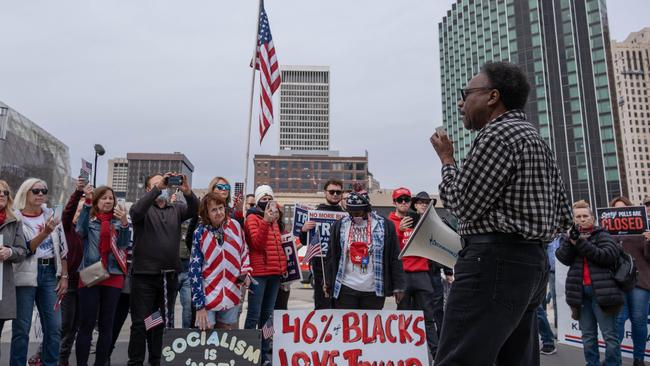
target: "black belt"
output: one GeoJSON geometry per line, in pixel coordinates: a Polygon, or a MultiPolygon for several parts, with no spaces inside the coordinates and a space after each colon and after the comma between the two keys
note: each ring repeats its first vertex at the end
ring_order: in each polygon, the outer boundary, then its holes
{"type": "Polygon", "coordinates": [[[47,266],[52,265],[54,265],[54,258],[38,258],[38,264],[41,265],[47,266]]]}
{"type": "Polygon", "coordinates": [[[473,244],[494,244],[513,243],[531,245],[542,245],[545,243],[540,240],[533,240],[525,239],[522,235],[509,233],[489,233],[491,234],[486,234],[466,235],[462,236],[463,247],[473,244]]]}

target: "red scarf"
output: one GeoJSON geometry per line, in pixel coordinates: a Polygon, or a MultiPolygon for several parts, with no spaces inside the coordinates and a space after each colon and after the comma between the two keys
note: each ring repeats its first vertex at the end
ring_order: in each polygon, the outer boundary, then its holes
{"type": "Polygon", "coordinates": [[[108,213],[98,213],[96,216],[101,224],[100,237],[99,248],[101,259],[106,269],[108,265],[108,255],[111,251],[112,230],[111,222],[113,218],[113,211],[108,213]]]}
{"type": "Polygon", "coordinates": [[[0,212],[0,225],[3,225],[7,217],[6,210],[6,208],[1,211],[0,212]]]}

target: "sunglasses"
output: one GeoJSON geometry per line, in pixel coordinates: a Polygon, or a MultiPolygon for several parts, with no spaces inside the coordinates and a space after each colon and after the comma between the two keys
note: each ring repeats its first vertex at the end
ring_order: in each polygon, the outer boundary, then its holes
{"type": "Polygon", "coordinates": [[[33,189],[29,190],[35,195],[39,195],[37,194],[42,193],[43,195],[47,195],[48,193],[48,189],[46,188],[40,188],[42,189],[35,188],[37,189],[33,189]]]}
{"type": "Polygon", "coordinates": [[[224,184],[218,183],[220,184],[215,184],[214,188],[216,188],[218,190],[224,191],[232,189],[230,188],[232,187],[228,184],[224,184]]]}
{"type": "Polygon", "coordinates": [[[0,194],[1,192],[4,196],[9,197],[10,193],[10,191],[8,190],[0,190],[0,194]]]}
{"type": "Polygon", "coordinates": [[[331,195],[341,195],[342,193],[342,191],[340,190],[328,190],[327,192],[331,195]]]}
{"type": "Polygon", "coordinates": [[[411,202],[411,199],[412,198],[403,196],[404,197],[397,197],[399,198],[395,199],[395,202],[400,204],[403,203],[407,203],[411,202]]]}
{"type": "Polygon", "coordinates": [[[491,90],[494,88],[488,87],[475,87],[477,88],[458,89],[462,99],[464,101],[466,100],[467,96],[474,92],[486,90],[491,90]]]}

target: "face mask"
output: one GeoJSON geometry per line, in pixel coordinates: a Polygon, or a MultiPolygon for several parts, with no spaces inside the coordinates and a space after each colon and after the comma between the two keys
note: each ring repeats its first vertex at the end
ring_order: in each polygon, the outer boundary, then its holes
{"type": "Polygon", "coordinates": [[[259,203],[257,204],[259,208],[263,211],[265,211],[268,204],[268,201],[259,201],[261,202],[257,202],[259,203]]]}
{"type": "Polygon", "coordinates": [[[156,199],[157,200],[169,201],[169,192],[167,189],[163,189],[159,195],[156,199]]]}

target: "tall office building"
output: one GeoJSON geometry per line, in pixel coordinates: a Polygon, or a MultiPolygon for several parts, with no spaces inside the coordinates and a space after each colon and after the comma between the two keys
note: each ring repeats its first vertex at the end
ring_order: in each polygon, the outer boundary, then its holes
{"type": "Polygon", "coordinates": [[[612,42],[612,50],[619,109],[619,115],[622,132],[622,146],[628,185],[629,197],[635,205],[649,195],[650,175],[650,104],[648,95],[650,90],[650,28],[645,28],[641,31],[632,33],[622,42],[612,42]]]}
{"type": "Polygon", "coordinates": [[[185,155],[179,152],[174,152],[173,154],[163,153],[127,153],[128,167],[127,201],[132,202],[136,202],[145,192],[145,181],[147,177],[156,174],[162,174],[166,172],[175,172],[186,175],[191,183],[194,166],[185,155]]]}
{"type": "Polygon", "coordinates": [[[330,150],[329,118],[330,114],[329,103],[330,87],[328,66],[305,66],[281,65],[282,83],[280,87],[280,150],[306,151],[323,150],[330,150]]]}
{"type": "Polygon", "coordinates": [[[539,128],[540,133],[555,153],[563,179],[571,200],[585,199],[598,207],[606,206],[610,198],[627,193],[624,166],[618,162],[622,153],[610,49],[606,5],[604,0],[458,0],[439,24],[439,38],[444,125],[456,148],[456,158],[459,162],[469,151],[475,134],[464,129],[457,105],[459,92],[486,61],[506,60],[518,64],[527,74],[532,87],[526,110],[529,120],[539,128]]]}
{"type": "Polygon", "coordinates": [[[108,168],[107,185],[112,188],[117,198],[126,198],[127,189],[128,185],[128,160],[125,158],[114,158],[108,160],[108,168]]]}

